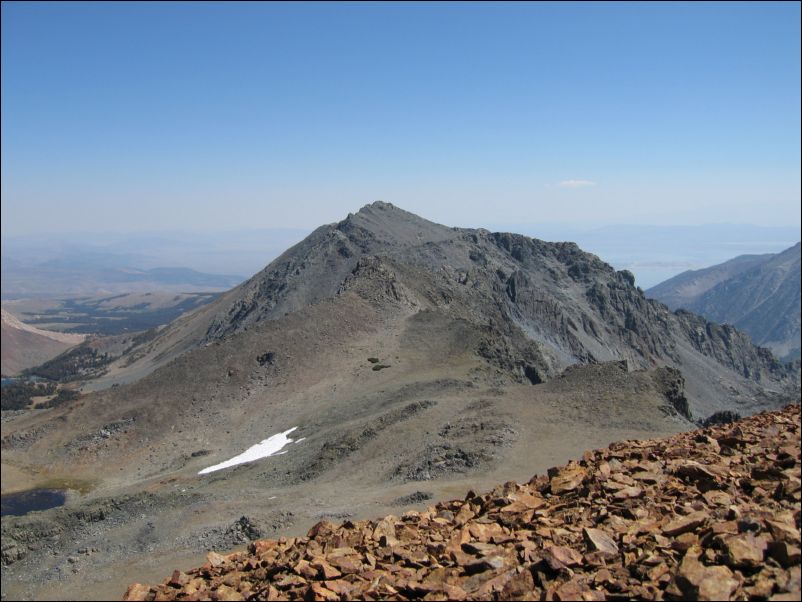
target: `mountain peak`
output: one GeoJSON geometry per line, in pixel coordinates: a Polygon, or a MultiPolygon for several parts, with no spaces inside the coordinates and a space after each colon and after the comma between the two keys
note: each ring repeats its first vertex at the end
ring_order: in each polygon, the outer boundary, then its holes
{"type": "Polygon", "coordinates": [[[349,214],[347,218],[336,225],[339,230],[350,235],[355,235],[359,230],[368,232],[376,239],[383,242],[402,246],[427,242],[440,242],[455,235],[452,229],[446,226],[432,222],[387,202],[379,200],[364,206],[355,214],[349,214]]]}
{"type": "Polygon", "coordinates": [[[381,210],[386,211],[395,210],[404,211],[391,203],[380,200],[376,200],[363,206],[357,213],[370,212],[376,210],[381,210]]]}

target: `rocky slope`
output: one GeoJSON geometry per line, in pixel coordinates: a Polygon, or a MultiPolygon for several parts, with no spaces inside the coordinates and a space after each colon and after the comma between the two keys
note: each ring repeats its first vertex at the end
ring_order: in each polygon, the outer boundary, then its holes
{"type": "Polygon", "coordinates": [[[788,360],[800,358],[800,242],[796,245],[778,254],[740,256],[725,263],[701,270],[685,272],[648,290],[647,295],[664,303],[672,309],[684,308],[715,322],[732,324],[750,336],[755,344],[768,347],[779,357],[788,360]]]}
{"type": "Polygon", "coordinates": [[[628,272],[618,272],[595,256],[584,252],[572,243],[549,243],[514,234],[444,227],[386,203],[375,202],[338,223],[321,227],[257,274],[210,305],[169,327],[144,350],[118,360],[104,383],[140,377],[190,349],[223,342],[265,320],[272,320],[350,292],[376,304],[392,304],[407,312],[438,312],[469,324],[477,334],[470,350],[517,382],[542,382],[573,364],[627,360],[634,369],[667,365],[683,370],[692,412],[701,417],[725,409],[723,399],[733,399],[747,413],[776,402],[773,394],[799,385],[799,366],[788,369],[734,328],[722,327],[686,313],[672,314],[665,306],[645,298],[628,272]]]}
{"type": "Polygon", "coordinates": [[[85,335],[60,333],[45,330],[23,323],[8,311],[2,308],[2,320],[0,324],[0,334],[2,338],[2,359],[0,365],[0,372],[5,376],[12,376],[27,368],[33,367],[53,358],[71,347],[80,343],[85,339],[85,335]]]}
{"type": "Polygon", "coordinates": [[[176,571],[159,586],[130,585],[125,600],[288,600],[409,599],[446,600],[527,599],[531,600],[682,599],[716,600],[745,599],[798,600],[802,591],[800,549],[800,406],[796,406],[661,440],[627,441],[583,454],[582,460],[557,468],[522,485],[510,481],[482,495],[469,491],[464,498],[378,520],[316,523],[304,537],[255,541],[246,551],[225,555],[212,552],[203,566],[188,572],[176,571]]]}

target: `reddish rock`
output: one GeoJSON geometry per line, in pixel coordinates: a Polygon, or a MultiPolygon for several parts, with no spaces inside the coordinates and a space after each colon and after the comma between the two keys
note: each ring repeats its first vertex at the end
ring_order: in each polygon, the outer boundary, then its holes
{"type": "Polygon", "coordinates": [[[339,577],[343,574],[325,560],[320,558],[318,558],[310,562],[310,567],[316,571],[318,578],[323,579],[334,579],[339,577]]]}
{"type": "Polygon", "coordinates": [[[559,495],[571,492],[577,489],[588,475],[587,470],[580,466],[570,464],[558,472],[550,478],[550,486],[552,494],[559,495]]]}
{"type": "Polygon", "coordinates": [[[770,532],[775,540],[786,541],[793,544],[800,544],[800,531],[793,522],[793,516],[789,516],[784,520],[780,520],[778,516],[776,520],[767,520],[766,523],[770,532]]]}
{"type": "Polygon", "coordinates": [[[762,564],[764,559],[764,555],[767,545],[765,540],[757,538],[751,534],[743,534],[730,537],[725,540],[725,547],[728,558],[728,564],[734,568],[747,569],[752,569],[762,564]]]}
{"type": "Polygon", "coordinates": [[[148,595],[151,591],[151,587],[143,584],[135,583],[128,587],[128,588],[123,599],[129,601],[136,601],[140,602],[148,599],[148,595]]]}
{"type": "Polygon", "coordinates": [[[708,521],[709,517],[708,513],[704,512],[695,512],[686,516],[679,517],[672,520],[665,525],[662,530],[664,535],[672,537],[688,532],[696,530],[700,526],[704,524],[708,521]]]}
{"type": "Polygon", "coordinates": [[[614,493],[613,498],[617,500],[622,500],[631,498],[635,498],[639,497],[643,495],[643,491],[640,487],[630,486],[626,486],[614,493]]]}
{"type": "Polygon", "coordinates": [[[220,601],[240,601],[245,600],[244,596],[240,592],[233,588],[223,584],[218,587],[216,592],[215,598],[220,601]]]}
{"type": "Polygon", "coordinates": [[[700,600],[730,600],[732,594],[738,586],[738,581],[727,567],[721,566],[715,566],[709,567],[702,564],[698,559],[698,548],[696,552],[689,552],[683,559],[676,577],[676,584],[685,596],[700,600]]]}
{"type": "Polygon", "coordinates": [[[524,568],[515,574],[505,583],[497,597],[500,600],[536,600],[540,598],[535,588],[534,581],[530,570],[524,568]]]}
{"type": "Polygon", "coordinates": [[[591,551],[595,551],[607,557],[614,557],[618,555],[619,549],[613,538],[603,531],[595,528],[583,528],[583,534],[588,545],[591,551]]]}
{"type": "Polygon", "coordinates": [[[315,524],[307,533],[307,537],[314,539],[327,536],[334,532],[336,526],[329,521],[324,520],[315,524]]]}
{"type": "Polygon", "coordinates": [[[126,593],[126,600],[317,600],[390,599],[461,600],[472,599],[575,600],[632,599],[799,599],[802,580],[798,530],[800,493],[799,464],[800,406],[791,406],[780,412],[761,414],[732,425],[714,427],[661,440],[621,442],[583,456],[583,463],[554,469],[521,485],[510,481],[481,496],[471,492],[465,499],[440,503],[424,512],[407,512],[403,516],[338,524],[322,521],[311,528],[307,537],[253,542],[246,551],[225,556],[210,552],[206,565],[186,573],[176,571],[162,585],[132,585],[126,593]]]}
{"type": "Polygon", "coordinates": [[[168,586],[169,585],[173,587],[180,588],[186,585],[190,582],[190,577],[184,573],[176,569],[168,582],[168,586]]]}
{"type": "Polygon", "coordinates": [[[312,583],[308,588],[308,589],[304,596],[304,600],[321,601],[337,601],[341,598],[335,592],[330,590],[318,583],[312,583]]]}
{"type": "Polygon", "coordinates": [[[372,535],[374,540],[385,546],[393,546],[399,542],[396,538],[395,517],[386,517],[377,523],[372,535]]]}
{"type": "Polygon", "coordinates": [[[212,551],[207,554],[207,560],[211,566],[215,568],[221,566],[227,562],[227,557],[212,551]]]}
{"type": "Polygon", "coordinates": [[[549,565],[554,570],[558,570],[569,567],[577,566],[582,563],[583,557],[580,552],[569,547],[563,546],[548,546],[544,551],[544,558],[549,565]]]}

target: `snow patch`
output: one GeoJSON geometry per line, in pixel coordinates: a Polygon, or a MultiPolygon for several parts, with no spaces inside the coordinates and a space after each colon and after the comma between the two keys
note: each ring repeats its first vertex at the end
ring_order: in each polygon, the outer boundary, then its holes
{"type": "Polygon", "coordinates": [[[287,450],[281,451],[286,445],[294,441],[287,436],[299,427],[293,427],[281,433],[272,436],[249,448],[244,452],[224,462],[206,468],[198,472],[199,475],[206,474],[226,468],[244,463],[251,462],[263,458],[272,456],[285,454],[287,450]]]}

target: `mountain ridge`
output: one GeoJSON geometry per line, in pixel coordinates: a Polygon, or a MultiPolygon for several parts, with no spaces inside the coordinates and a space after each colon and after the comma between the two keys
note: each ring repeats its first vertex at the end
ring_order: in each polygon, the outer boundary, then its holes
{"type": "Polygon", "coordinates": [[[800,346],[800,242],[780,253],[755,256],[741,256],[727,262],[698,271],[683,273],[647,291],[648,295],[664,302],[674,309],[683,308],[704,316],[713,321],[731,323],[751,336],[755,343],[771,348],[779,357],[789,360],[798,358],[800,346]]]}
{"type": "MultiPolygon", "coordinates": [[[[706,383],[711,361],[762,387],[797,376],[733,328],[709,323],[686,312],[672,313],[661,304],[648,299],[635,286],[631,273],[617,270],[572,243],[549,243],[513,233],[494,233],[480,229],[452,228],[434,223],[384,202],[375,202],[338,222],[322,226],[253,276],[200,311],[167,328],[160,338],[170,342],[147,371],[191,348],[218,343],[264,320],[275,319],[342,293],[344,284],[369,274],[374,280],[380,271],[406,291],[406,304],[416,310],[434,309],[503,331],[505,337],[518,343],[496,341],[483,345],[485,357],[521,381],[528,369],[537,382],[552,377],[573,363],[626,360],[639,369],[664,365],[684,366],[697,413],[708,414],[725,408],[714,400],[736,385],[706,383]]],[[[388,285],[364,282],[362,289],[388,285]]]]}

